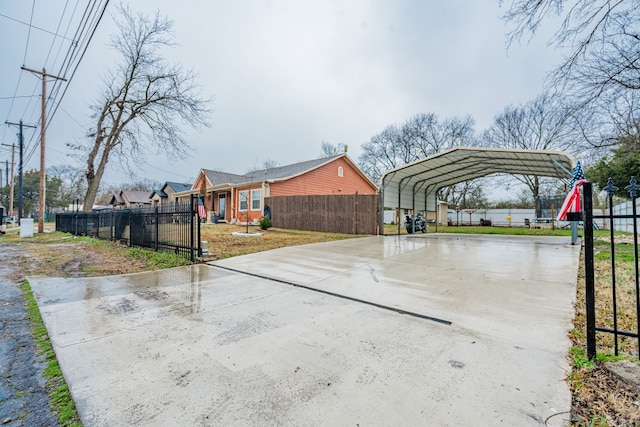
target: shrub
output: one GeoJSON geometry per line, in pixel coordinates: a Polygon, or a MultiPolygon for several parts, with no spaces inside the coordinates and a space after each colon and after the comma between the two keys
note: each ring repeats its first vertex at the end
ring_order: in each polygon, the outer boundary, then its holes
{"type": "Polygon", "coordinates": [[[259,225],[262,230],[266,230],[271,227],[272,227],[272,222],[270,218],[266,217],[261,217],[259,224],[259,225]]]}

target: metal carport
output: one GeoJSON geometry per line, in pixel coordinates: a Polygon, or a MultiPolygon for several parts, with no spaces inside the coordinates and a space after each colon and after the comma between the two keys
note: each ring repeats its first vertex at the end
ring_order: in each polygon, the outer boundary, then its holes
{"type": "MultiPolygon", "coordinates": [[[[437,191],[443,187],[494,174],[512,174],[541,176],[570,179],[575,165],[575,159],[567,153],[558,151],[539,150],[457,147],[396,168],[385,173],[380,184],[383,208],[392,208],[430,211],[435,210],[437,216],[437,191]]],[[[439,220],[436,216],[436,227],[439,220]]],[[[380,218],[384,218],[383,211],[380,218]]]]}

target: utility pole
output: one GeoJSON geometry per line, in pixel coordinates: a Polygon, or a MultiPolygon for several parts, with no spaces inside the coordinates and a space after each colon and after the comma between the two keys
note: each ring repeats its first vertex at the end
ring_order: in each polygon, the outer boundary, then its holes
{"type": "Polygon", "coordinates": [[[24,125],[21,119],[19,123],[4,122],[9,125],[19,126],[19,131],[18,135],[19,139],[19,183],[18,206],[18,223],[20,223],[22,217],[23,211],[23,155],[24,147],[23,128],[25,127],[32,128],[36,128],[36,126],[30,125],[24,125]]]}
{"type": "Polygon", "coordinates": [[[46,81],[48,77],[57,80],[67,81],[66,79],[61,77],[48,74],[44,68],[40,71],[35,70],[22,66],[21,69],[41,76],[42,82],[42,105],[40,129],[41,129],[40,160],[40,172],[39,195],[38,233],[44,233],[44,216],[46,192],[45,183],[46,183],[45,162],[45,142],[46,120],[46,81]]]}
{"type": "MultiPolygon", "coordinates": [[[[14,160],[15,154],[15,144],[3,144],[3,145],[12,147],[11,168],[11,178],[10,182],[7,174],[7,182],[10,186],[9,203],[9,217],[14,215],[13,209],[14,201],[14,170],[15,158],[14,160]]],[[[8,175],[8,164],[6,164],[6,168],[5,170],[8,175]]]]}

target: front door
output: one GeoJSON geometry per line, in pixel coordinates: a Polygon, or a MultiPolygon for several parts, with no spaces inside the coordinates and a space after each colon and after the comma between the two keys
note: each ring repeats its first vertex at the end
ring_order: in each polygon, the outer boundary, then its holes
{"type": "Polygon", "coordinates": [[[218,215],[221,220],[226,220],[226,211],[225,213],[226,205],[226,195],[224,194],[219,194],[218,197],[218,215]]]}

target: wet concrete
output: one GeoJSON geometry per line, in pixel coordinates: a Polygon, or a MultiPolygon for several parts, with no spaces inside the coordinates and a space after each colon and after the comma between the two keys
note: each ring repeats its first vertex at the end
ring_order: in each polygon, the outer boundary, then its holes
{"type": "Polygon", "coordinates": [[[566,334],[571,325],[579,251],[564,238],[536,238],[428,235],[424,236],[372,237],[276,250],[220,261],[213,264],[450,320],[448,326],[254,276],[205,265],[117,277],[86,279],[29,278],[84,425],[496,425],[541,425],[550,416],[549,425],[565,425],[568,416],[557,415],[570,409],[570,394],[564,379],[569,367],[565,357],[569,344],[566,334]]]}

